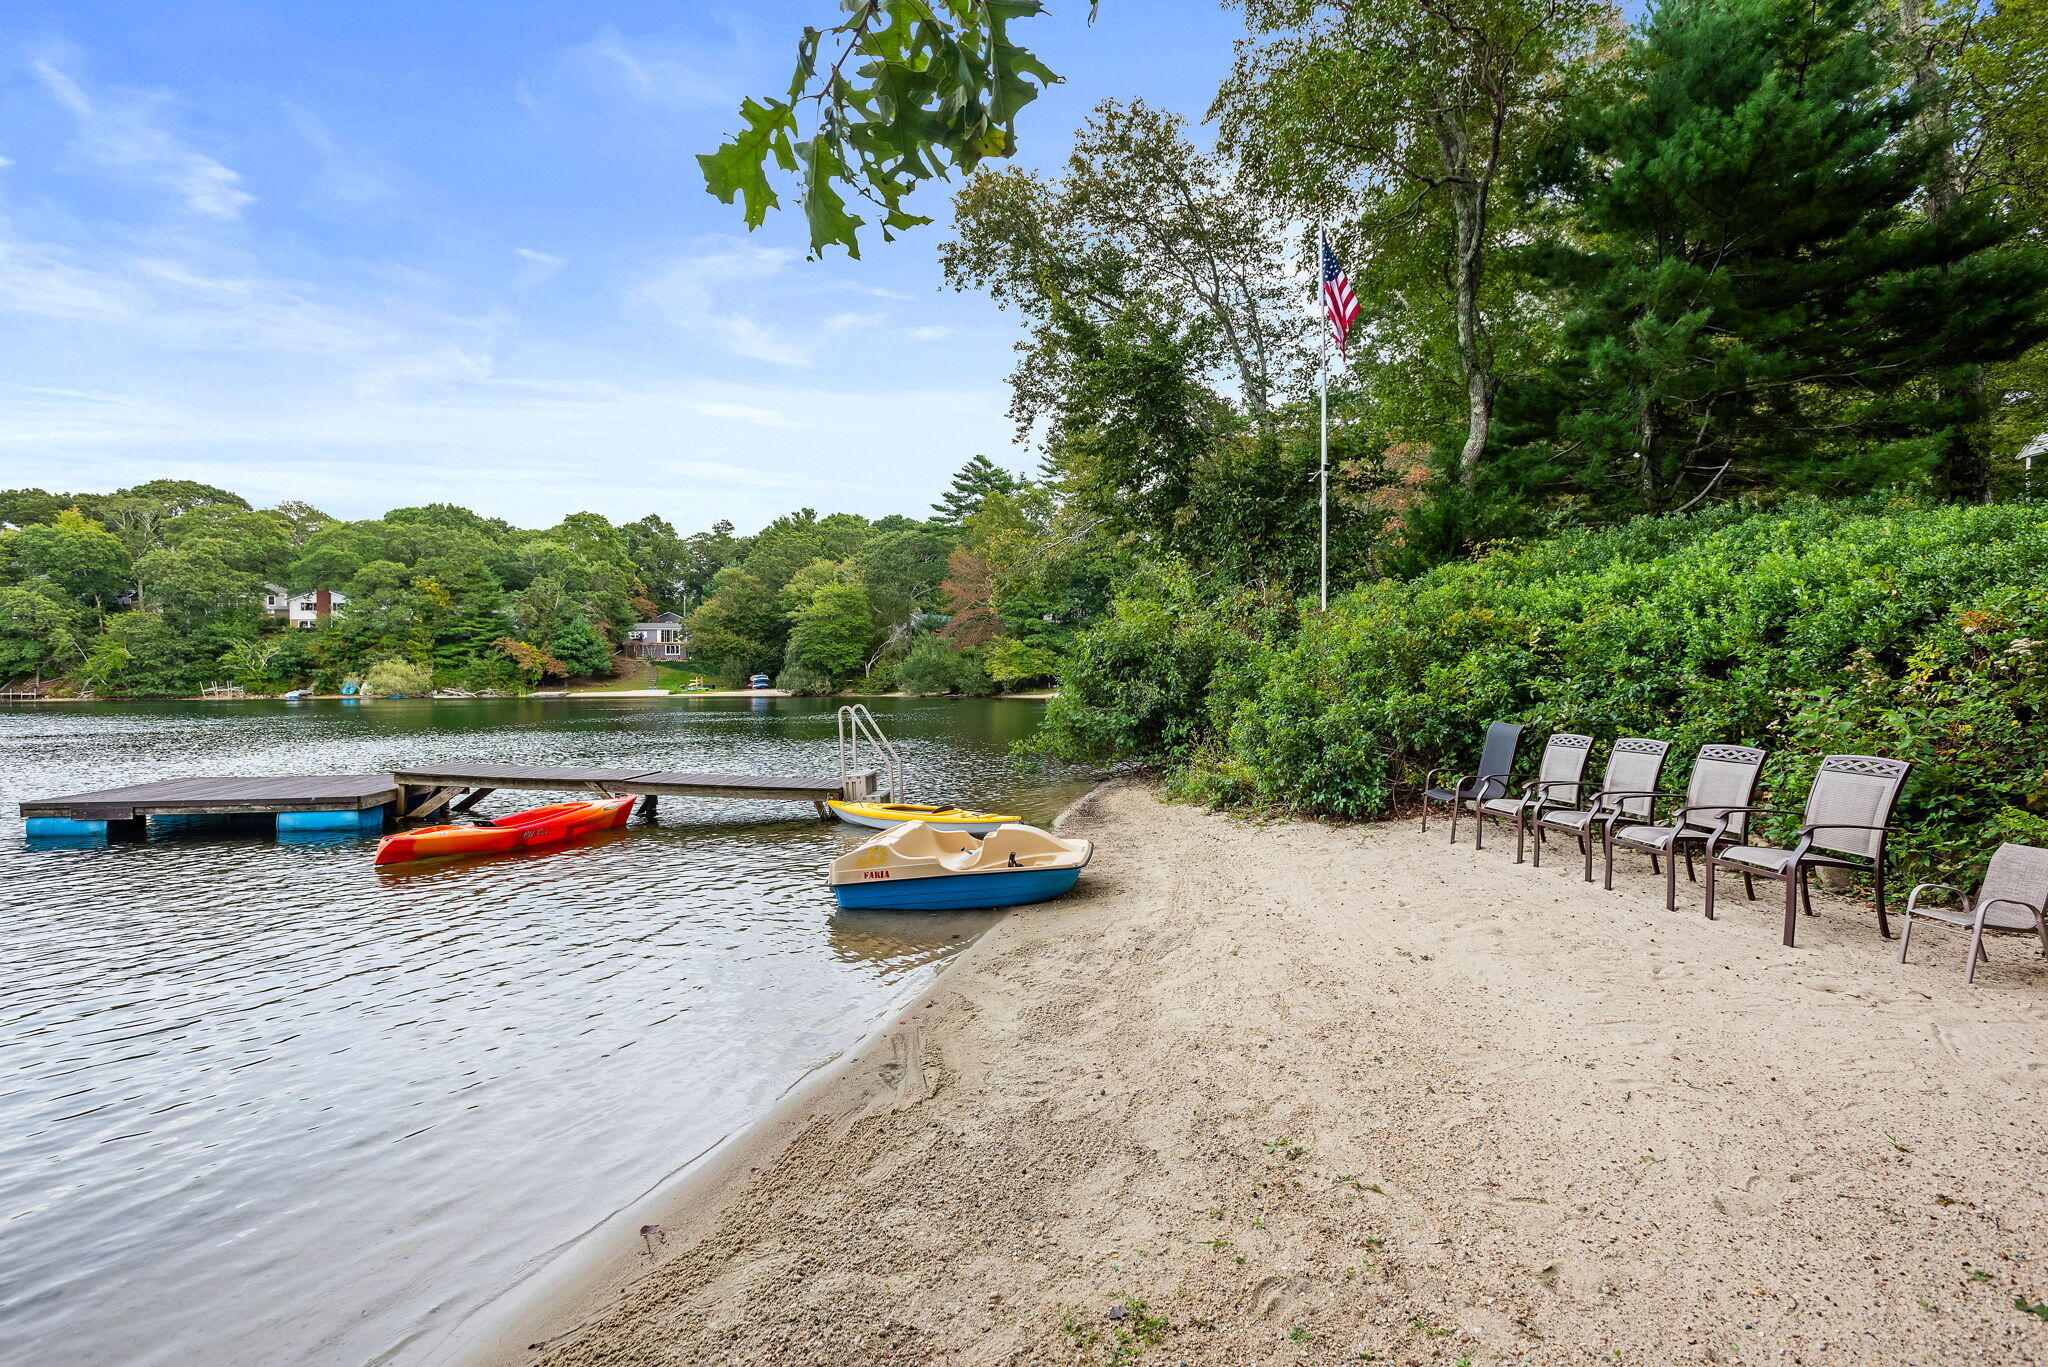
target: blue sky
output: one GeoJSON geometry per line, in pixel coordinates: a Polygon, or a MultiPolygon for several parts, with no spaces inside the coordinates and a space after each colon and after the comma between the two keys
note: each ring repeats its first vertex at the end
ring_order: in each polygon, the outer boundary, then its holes
{"type": "MultiPolygon", "coordinates": [[[[442,499],[536,526],[583,508],[626,519],[656,510],[687,531],[727,517],[747,530],[796,505],[873,514],[924,509],[952,470],[978,450],[1020,469],[1036,457],[1015,447],[1003,409],[1016,323],[980,299],[941,290],[944,190],[919,206],[943,221],[851,261],[806,262],[798,219],[779,215],[753,235],[702,190],[693,155],[718,143],[742,94],[784,85],[796,31],[836,15],[834,0],[767,0],[746,4],[554,1],[27,0],[0,16],[0,485],[103,490],[161,475],[205,479],[265,503],[301,497],[343,517],[442,499]]],[[[1237,17],[1205,0],[1106,0],[1091,30],[1084,0],[1055,0],[1055,12],[1019,31],[1068,81],[1027,110],[1022,162],[1056,165],[1074,127],[1098,99],[1142,97],[1198,118],[1228,63],[1237,17]]]]}

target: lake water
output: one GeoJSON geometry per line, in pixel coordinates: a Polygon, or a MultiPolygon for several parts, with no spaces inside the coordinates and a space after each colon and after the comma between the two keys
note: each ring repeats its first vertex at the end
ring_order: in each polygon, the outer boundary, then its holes
{"type": "MultiPolygon", "coordinates": [[[[195,830],[91,849],[28,848],[14,806],[20,799],[178,776],[376,771],[438,759],[820,774],[837,770],[832,704],[804,699],[618,699],[86,705],[0,708],[0,1364],[400,1364],[432,1347],[467,1314],[754,1116],[917,991],[992,919],[989,914],[837,913],[821,865],[859,840],[856,828],[816,820],[808,805],[664,798],[657,827],[639,823],[565,850],[376,871],[368,838],[275,839],[195,830]]],[[[915,796],[1016,812],[1043,825],[1081,790],[1076,778],[1013,763],[1008,747],[1038,725],[1039,703],[879,700],[872,706],[905,755],[915,796]]],[[[479,810],[487,816],[555,799],[501,792],[479,810]]]]}

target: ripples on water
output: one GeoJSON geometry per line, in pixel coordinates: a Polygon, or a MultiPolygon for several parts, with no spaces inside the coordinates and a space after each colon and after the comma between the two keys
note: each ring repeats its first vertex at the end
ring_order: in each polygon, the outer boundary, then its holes
{"type": "MultiPolygon", "coordinates": [[[[427,1348],[471,1309],[752,1116],[911,994],[991,916],[836,913],[821,865],[859,837],[792,804],[663,798],[660,818],[565,849],[377,872],[368,841],[194,831],[87,849],[27,849],[13,807],[21,798],[189,775],[373,771],[436,759],[823,774],[837,765],[831,705],[784,699],[60,705],[0,712],[0,1363],[20,1364],[362,1364],[427,1348]]],[[[1037,703],[900,702],[875,705],[908,760],[915,794],[1051,818],[1079,787],[1014,765],[1006,748],[1037,724],[1037,703]]],[[[486,802],[486,816],[556,799],[504,792],[486,802]]]]}

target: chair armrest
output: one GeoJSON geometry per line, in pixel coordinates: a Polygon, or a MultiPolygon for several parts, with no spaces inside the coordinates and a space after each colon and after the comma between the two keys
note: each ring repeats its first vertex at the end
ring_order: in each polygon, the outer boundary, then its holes
{"type": "Polygon", "coordinates": [[[1477,803],[1485,795],[1489,782],[1497,779],[1501,781],[1502,789],[1500,796],[1506,796],[1512,791],[1509,782],[1511,773],[1492,774],[1480,772],[1461,776],[1457,787],[1453,789],[1461,800],[1468,800],[1477,803]]]}
{"type": "Polygon", "coordinates": [[[1707,811],[1719,813],[1717,823],[1706,840],[1706,854],[1710,860],[1715,858],[1723,838],[1729,834],[1729,825],[1734,815],[1741,814],[1789,814],[1789,810],[1759,806],[1744,806],[1724,807],[1717,804],[1702,804],[1684,808],[1673,818],[1683,827],[1686,814],[1696,811],[1707,811]]]}
{"type": "Polygon", "coordinates": [[[2043,916],[2043,909],[2015,899],[2007,898],[1995,898],[1978,902],[1973,909],[1980,924],[1984,920],[1991,906],[2001,904],[2015,906],[2027,911],[2038,917],[2043,916]]]}
{"type": "Polygon", "coordinates": [[[1700,804],[1681,808],[1673,815],[1674,819],[1681,819],[1691,812],[1712,812],[1719,813],[1722,826],[1734,815],[1742,813],[1751,813],[1768,812],[1781,809],[1773,809],[1753,807],[1727,807],[1717,804],[1700,804]]]}
{"type": "Polygon", "coordinates": [[[1599,790],[1592,795],[1589,805],[1594,808],[1601,808],[1613,800],[1614,809],[1619,811],[1619,801],[1636,798],[1651,798],[1650,816],[1654,817],[1656,800],[1682,798],[1682,793],[1656,790],[1599,790]]]}
{"type": "Polygon", "coordinates": [[[1561,787],[1582,789],[1586,786],[1582,780],[1533,780],[1523,788],[1525,804],[1539,808],[1547,806],[1565,806],[1565,802],[1553,800],[1549,795],[1548,790],[1561,787]]]}
{"type": "Polygon", "coordinates": [[[1882,833],[1890,830],[1890,824],[1868,825],[1849,823],[1814,823],[1801,826],[1799,833],[1803,837],[1816,831],[1834,829],[1873,831],[1882,833]]]}
{"type": "Polygon", "coordinates": [[[1909,916],[1917,907],[1922,893],[1931,890],[1946,890],[1957,894],[1962,899],[1964,911],[1969,911],[1969,898],[1959,886],[1946,884],[1929,882],[1916,885],[1908,895],[1907,909],[1909,916]]]}
{"type": "Polygon", "coordinates": [[[1454,774],[1453,770],[1447,767],[1436,767],[1427,770],[1423,783],[1425,791],[1432,785],[1432,781],[1439,775],[1453,775],[1453,781],[1448,786],[1453,793],[1458,793],[1468,775],[1454,774]]]}

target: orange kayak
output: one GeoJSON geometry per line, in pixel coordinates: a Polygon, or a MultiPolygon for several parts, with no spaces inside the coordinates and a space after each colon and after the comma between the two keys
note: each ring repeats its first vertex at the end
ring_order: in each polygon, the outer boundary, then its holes
{"type": "Polygon", "coordinates": [[[583,801],[545,806],[497,818],[488,826],[435,825],[397,833],[381,839],[373,862],[380,865],[440,857],[500,852],[563,842],[626,824],[636,799],[627,797],[597,801],[583,801]]]}

